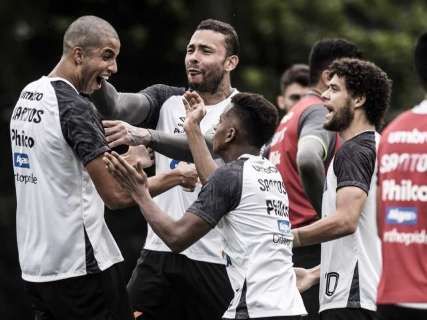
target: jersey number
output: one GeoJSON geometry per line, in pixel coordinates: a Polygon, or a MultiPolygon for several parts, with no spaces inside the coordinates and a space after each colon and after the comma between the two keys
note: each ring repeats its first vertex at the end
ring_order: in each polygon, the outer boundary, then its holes
{"type": "Polygon", "coordinates": [[[326,274],[325,273],[326,281],[325,292],[327,296],[332,296],[334,293],[337,287],[339,278],[339,274],[335,272],[331,272],[326,274]]]}

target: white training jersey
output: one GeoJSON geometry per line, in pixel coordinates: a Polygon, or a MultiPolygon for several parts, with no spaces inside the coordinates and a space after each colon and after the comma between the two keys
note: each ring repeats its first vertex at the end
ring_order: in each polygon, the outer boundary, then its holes
{"type": "MultiPolygon", "coordinates": [[[[192,192],[186,192],[181,186],[177,186],[155,197],[154,200],[160,208],[170,216],[177,220],[181,218],[189,206],[195,201],[200,190],[200,185],[192,192]]],[[[181,95],[175,95],[168,98],[161,107],[157,124],[156,129],[165,133],[184,134],[183,124],[185,119],[185,109],[183,104],[181,95]]],[[[220,236],[217,230],[214,229],[190,247],[181,253],[194,260],[223,264],[222,254],[223,244],[220,236]]],[[[232,96],[238,92],[235,89],[232,94],[226,99],[215,105],[207,106],[207,113],[200,123],[201,131],[205,133],[219,122],[219,118],[225,108],[230,102],[232,96]]],[[[171,251],[167,245],[153,232],[152,228],[148,224],[148,229],[147,238],[145,244],[145,249],[157,251],[171,251]]],[[[167,157],[157,152],[156,151],[155,156],[156,174],[169,171],[175,168],[179,161],[167,157]]]]}
{"type": "Polygon", "coordinates": [[[109,149],[105,141],[102,126],[94,109],[88,100],[79,94],[72,84],[61,78],[44,77],[27,85],[21,93],[13,112],[10,123],[12,150],[17,202],[16,222],[19,257],[23,280],[34,282],[42,282],[58,280],[102,271],[123,259],[119,250],[104,220],[104,205],[84,166],[109,149]]]}
{"type": "Polygon", "coordinates": [[[289,218],[289,210],[288,197],[281,176],[276,167],[268,160],[259,156],[243,155],[237,160],[229,163],[217,169],[203,187],[196,202],[187,210],[203,219],[213,228],[217,226],[221,233],[225,243],[224,254],[227,272],[234,292],[234,297],[223,316],[226,319],[244,319],[266,317],[286,316],[306,314],[303,302],[296,285],[296,277],[293,269],[292,256],[292,244],[293,240],[289,218]]]}
{"type": "Polygon", "coordinates": [[[322,203],[322,213],[323,217],[336,213],[336,194],[339,188],[346,187],[359,187],[368,195],[361,214],[356,231],[352,234],[338,239],[322,243],[321,249],[320,294],[320,311],[338,308],[361,308],[376,311],[376,295],[381,264],[380,240],[377,235],[376,212],[376,152],[380,137],[379,133],[368,131],[360,134],[347,141],[340,147],[328,169],[322,203]]]}

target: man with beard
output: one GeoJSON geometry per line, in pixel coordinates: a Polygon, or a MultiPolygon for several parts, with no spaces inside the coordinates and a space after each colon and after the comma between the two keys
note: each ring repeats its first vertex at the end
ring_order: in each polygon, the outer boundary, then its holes
{"type": "MultiPolygon", "coordinates": [[[[299,102],[295,104],[283,118],[277,128],[271,144],[269,158],[278,168],[287,187],[290,202],[290,219],[293,228],[305,226],[315,222],[321,216],[322,194],[327,169],[337,147],[337,134],[323,128],[324,119],[327,111],[320,95],[327,89],[328,75],[328,66],[336,59],[346,57],[360,57],[361,53],[356,45],[344,39],[322,39],[313,45],[309,56],[310,88],[308,92],[299,102]]],[[[320,262],[320,243],[316,245],[293,249],[293,262],[296,267],[309,268],[317,266],[320,262]]],[[[308,319],[318,319],[319,301],[319,289],[317,285],[303,293],[303,300],[309,314],[308,319]]]]}
{"type": "MultiPolygon", "coordinates": [[[[128,285],[128,290],[135,315],[144,318],[169,319],[172,315],[178,319],[219,319],[226,309],[233,295],[232,289],[225,270],[224,260],[221,255],[223,247],[218,231],[214,228],[202,238],[180,254],[171,253],[170,249],[149,227],[146,243],[128,285]]],[[[104,121],[107,139],[111,147],[123,144],[133,145],[148,144],[157,151],[155,155],[156,173],[167,172],[178,164],[177,155],[182,159],[187,155],[179,148],[174,148],[168,135],[173,134],[180,136],[184,133],[183,125],[186,112],[181,98],[186,89],[164,85],[155,85],[145,89],[138,93],[119,93],[109,84],[105,83],[101,93],[93,97],[101,112],[113,119],[119,119],[156,130],[150,130],[132,126],[122,121],[104,121]],[[175,154],[170,158],[160,153],[175,154]]],[[[201,22],[192,36],[187,46],[185,64],[189,87],[199,93],[207,107],[207,113],[200,124],[203,134],[217,124],[221,114],[231,98],[238,91],[231,87],[230,74],[237,66],[239,45],[238,37],[232,25],[216,20],[209,19],[201,22]]],[[[155,199],[160,208],[171,215],[175,219],[181,218],[185,211],[196,199],[200,186],[193,192],[186,192],[178,186],[159,196],[155,199]]],[[[189,159],[192,155],[188,149],[189,159]]]]}
{"type": "MultiPolygon", "coordinates": [[[[322,203],[322,219],[310,225],[293,230],[295,247],[322,243],[320,271],[320,312],[321,319],[376,319],[376,294],[381,266],[380,247],[376,226],[376,150],[380,135],[374,130],[380,126],[383,116],[388,106],[391,92],[391,82],[383,71],[372,63],[356,59],[344,58],[336,61],[329,67],[330,77],[328,88],[322,95],[328,110],[324,127],[329,130],[338,132],[344,143],[337,152],[328,169],[322,203]]],[[[319,273],[317,267],[313,272],[319,273]]]]}

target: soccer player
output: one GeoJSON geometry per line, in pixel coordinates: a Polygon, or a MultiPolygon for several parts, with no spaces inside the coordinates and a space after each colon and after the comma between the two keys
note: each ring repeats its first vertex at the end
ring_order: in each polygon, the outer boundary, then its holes
{"type": "MultiPolygon", "coordinates": [[[[385,320],[410,319],[416,320],[427,319],[427,239],[426,235],[427,225],[426,205],[427,197],[427,101],[423,100],[419,105],[396,118],[384,131],[378,151],[378,201],[379,207],[377,211],[382,248],[383,266],[379,285],[377,302],[379,315],[385,320]]],[[[415,50],[415,67],[424,89],[427,90],[427,65],[425,59],[427,52],[427,33],[424,33],[418,40],[415,50]]]]}
{"type": "Polygon", "coordinates": [[[356,59],[343,58],[335,61],[329,68],[329,77],[328,88],[322,95],[325,105],[329,112],[326,116],[325,129],[338,132],[344,141],[328,169],[322,203],[322,214],[323,218],[307,226],[293,229],[295,247],[322,243],[320,273],[320,311],[321,319],[376,319],[376,294],[381,266],[380,242],[377,236],[375,204],[376,178],[375,168],[376,160],[376,148],[380,135],[375,131],[379,126],[389,103],[391,88],[391,82],[383,71],[372,63],[356,59]]]}
{"type": "Polygon", "coordinates": [[[309,67],[304,64],[295,64],[290,67],[284,71],[280,79],[280,94],[277,98],[277,105],[279,109],[279,118],[281,119],[304,95],[308,93],[309,85],[309,67]]]}
{"type": "MultiPolygon", "coordinates": [[[[323,187],[327,168],[337,148],[337,134],[323,128],[325,116],[328,112],[320,95],[327,89],[328,75],[328,66],[333,60],[343,57],[359,57],[361,53],[357,46],[343,39],[323,39],[313,45],[309,56],[310,74],[310,91],[295,104],[283,118],[277,128],[271,144],[269,158],[278,168],[287,187],[290,204],[290,219],[293,228],[309,225],[317,220],[321,216],[321,211],[323,187]]],[[[293,259],[295,267],[310,268],[317,266],[320,262],[320,245],[316,244],[311,246],[293,249],[293,259]]],[[[303,293],[303,299],[309,315],[307,320],[318,319],[319,301],[319,289],[317,285],[303,293]]]]}
{"type": "MultiPolygon", "coordinates": [[[[17,203],[17,238],[20,264],[26,288],[31,297],[36,319],[133,319],[125,286],[120,274],[118,264],[123,258],[104,220],[104,203],[111,208],[125,207],[134,203],[130,196],[116,182],[108,172],[101,156],[110,150],[105,140],[103,128],[95,108],[85,96],[100,87],[101,79],[107,79],[117,71],[116,59],[120,49],[119,37],[114,29],[106,20],[93,16],[83,16],[73,22],[64,33],[62,58],[50,74],[28,84],[22,91],[12,114],[10,124],[17,203]]],[[[175,186],[181,177],[172,174],[150,179],[150,192],[155,193],[168,186],[175,186]]],[[[134,162],[145,154],[134,150],[125,156],[129,161],[134,162]]]]}
{"type": "Polygon", "coordinates": [[[259,155],[260,147],[272,136],[277,120],[277,111],[275,107],[258,94],[240,93],[231,98],[231,104],[221,116],[214,136],[213,149],[227,164],[218,168],[210,154],[201,131],[199,124],[206,112],[202,98],[196,93],[188,92],[184,95],[188,103],[189,112],[184,124],[197,169],[201,177],[211,174],[196,200],[178,220],[166,213],[151,199],[146,187],[146,177],[142,169],[135,169],[119,156],[106,155],[106,162],[113,174],[129,192],[140,208],[155,233],[175,252],[181,252],[206,234],[217,225],[225,242],[224,254],[227,261],[227,270],[234,289],[234,297],[222,319],[294,319],[305,312],[302,300],[296,286],[296,280],[292,265],[291,245],[292,241],[288,213],[287,195],[280,174],[275,166],[259,155]]]}
{"type": "MultiPolygon", "coordinates": [[[[136,316],[140,315],[165,319],[169,319],[172,314],[177,318],[218,319],[226,309],[233,295],[232,289],[227,276],[222,255],[223,244],[218,230],[214,228],[202,238],[179,254],[174,254],[149,225],[146,243],[128,285],[130,300],[136,316]]],[[[188,148],[189,159],[185,153],[164,137],[171,134],[182,137],[184,132],[183,125],[186,113],[181,99],[186,89],[164,85],[155,85],[145,89],[138,93],[118,93],[110,84],[106,83],[99,93],[93,97],[100,110],[111,118],[124,120],[134,124],[142,122],[142,127],[156,128],[151,130],[132,126],[122,121],[105,121],[107,139],[111,146],[122,144],[147,144],[157,151],[155,155],[156,173],[168,172],[175,167],[179,160],[191,160],[191,153],[188,148]],[[163,155],[167,153],[170,157],[163,155]]],[[[187,46],[185,65],[189,87],[197,91],[207,106],[207,113],[201,122],[201,129],[205,133],[218,123],[219,118],[232,96],[238,92],[231,85],[230,75],[238,63],[239,40],[235,30],[231,25],[220,21],[209,19],[203,21],[198,25],[187,46]]],[[[154,199],[162,210],[176,219],[182,217],[186,210],[197,198],[200,187],[193,192],[186,192],[179,188],[174,188],[154,199]]]]}

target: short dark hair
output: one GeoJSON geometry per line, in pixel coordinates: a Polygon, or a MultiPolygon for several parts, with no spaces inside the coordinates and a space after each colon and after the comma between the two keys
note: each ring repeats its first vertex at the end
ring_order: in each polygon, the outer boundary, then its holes
{"type": "Polygon", "coordinates": [[[416,71],[421,82],[421,84],[426,91],[427,87],[427,63],[425,59],[426,59],[427,55],[427,33],[423,33],[418,39],[415,47],[414,56],[414,62],[416,71]]]}
{"type": "Polygon", "coordinates": [[[285,91],[287,87],[293,83],[297,83],[302,86],[305,87],[309,86],[310,78],[309,69],[308,65],[302,64],[295,64],[285,70],[280,79],[280,88],[281,92],[285,91]]]}
{"type": "Polygon", "coordinates": [[[346,40],[337,38],[338,39],[323,39],[317,42],[313,45],[309,56],[310,78],[310,84],[313,85],[317,84],[320,79],[321,73],[328,68],[329,65],[335,60],[339,58],[361,58],[362,54],[358,47],[353,43],[346,40]]]}
{"type": "Polygon", "coordinates": [[[225,38],[225,44],[227,56],[235,55],[239,55],[240,48],[239,39],[237,33],[234,28],[234,27],[227,23],[218,20],[212,19],[207,19],[200,22],[196,29],[196,30],[209,30],[223,34],[225,38]]]}
{"type": "Polygon", "coordinates": [[[384,71],[373,63],[368,61],[364,61],[359,59],[347,58],[343,58],[335,61],[329,67],[331,79],[335,75],[344,79],[346,88],[353,97],[365,97],[366,100],[363,106],[368,120],[372,125],[373,123],[378,130],[382,124],[382,123],[385,112],[389,106],[391,93],[392,82],[384,71]]]}
{"type": "Polygon", "coordinates": [[[63,43],[63,54],[65,54],[72,48],[78,46],[85,50],[100,46],[107,37],[112,37],[118,39],[120,39],[116,31],[108,21],[98,17],[89,15],[80,17],[70,24],[64,34],[63,43]]]}
{"type": "Polygon", "coordinates": [[[247,137],[248,143],[259,148],[267,142],[272,136],[275,130],[278,120],[278,112],[276,107],[261,95],[252,93],[238,93],[231,98],[232,105],[233,105],[230,111],[236,114],[240,125],[240,129],[243,129],[247,137]]]}

